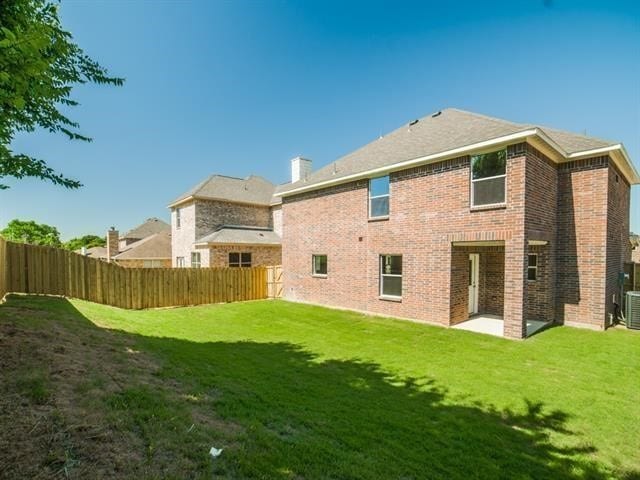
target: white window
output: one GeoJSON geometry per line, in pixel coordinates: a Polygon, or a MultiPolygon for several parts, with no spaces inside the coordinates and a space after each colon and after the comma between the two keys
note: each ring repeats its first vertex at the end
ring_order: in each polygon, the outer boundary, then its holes
{"type": "Polygon", "coordinates": [[[537,281],[538,261],[538,254],[528,254],[528,258],[527,279],[530,281],[537,281]]]}
{"type": "Polygon", "coordinates": [[[402,298],[402,255],[380,255],[380,297],[402,298]]]}
{"type": "Polygon", "coordinates": [[[181,210],[180,208],[176,208],[176,229],[180,229],[181,227],[181,210]]]}
{"type": "Polygon", "coordinates": [[[472,156],[471,160],[471,206],[500,205],[506,203],[506,160],[507,154],[506,150],[500,150],[494,152],[472,156]]]}
{"type": "Polygon", "coordinates": [[[191,267],[194,268],[200,268],[201,266],[201,253],[199,252],[192,252],[191,255],[191,267]]]}
{"type": "Polygon", "coordinates": [[[369,217],[374,218],[387,217],[389,213],[390,184],[389,175],[381,177],[375,178],[369,180],[369,217]]]}
{"type": "Polygon", "coordinates": [[[249,252],[230,252],[229,255],[229,267],[251,267],[252,261],[252,254],[249,252]]]}
{"type": "Polygon", "coordinates": [[[327,255],[312,255],[312,275],[317,276],[327,276],[327,255]]]}
{"type": "Polygon", "coordinates": [[[185,266],[185,261],[184,257],[176,257],[176,266],[179,268],[184,268],[185,266]]]}
{"type": "Polygon", "coordinates": [[[162,266],[162,260],[143,260],[143,267],[146,268],[161,268],[162,266]]]}

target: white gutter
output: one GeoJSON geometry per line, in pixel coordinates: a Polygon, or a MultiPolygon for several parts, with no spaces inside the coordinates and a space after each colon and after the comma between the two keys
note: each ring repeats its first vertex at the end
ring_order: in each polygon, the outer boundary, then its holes
{"type": "Polygon", "coordinates": [[[623,157],[625,165],[617,166],[627,173],[631,184],[640,184],[640,175],[635,168],[622,144],[618,144],[569,154],[562,148],[541,129],[536,127],[516,133],[429,155],[408,160],[345,176],[295,188],[295,189],[279,193],[279,196],[283,197],[349,182],[385,174],[395,171],[430,163],[448,158],[453,158],[477,150],[499,145],[506,144],[531,137],[538,137],[562,156],[565,161],[569,161],[607,153],[619,152],[623,157]]]}

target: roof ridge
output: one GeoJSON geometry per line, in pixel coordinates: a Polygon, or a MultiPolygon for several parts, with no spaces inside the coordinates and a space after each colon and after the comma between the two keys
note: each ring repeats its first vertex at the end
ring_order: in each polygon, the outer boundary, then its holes
{"type": "Polygon", "coordinates": [[[453,107],[449,107],[444,110],[448,110],[457,112],[491,121],[510,125],[517,126],[527,127],[529,125],[506,120],[504,119],[483,114],[469,111],[453,107]]]}

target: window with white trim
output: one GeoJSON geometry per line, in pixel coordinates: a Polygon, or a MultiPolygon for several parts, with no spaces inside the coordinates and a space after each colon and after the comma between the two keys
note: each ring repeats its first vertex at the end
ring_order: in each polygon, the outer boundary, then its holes
{"type": "Polygon", "coordinates": [[[184,257],[176,257],[176,266],[179,268],[184,268],[185,266],[185,261],[184,257]]]}
{"type": "Polygon", "coordinates": [[[228,258],[228,263],[229,267],[251,267],[252,261],[252,254],[249,252],[230,252],[228,258]]]}
{"type": "Polygon", "coordinates": [[[180,229],[181,227],[181,210],[180,208],[176,208],[176,229],[180,229]]]}
{"type": "Polygon", "coordinates": [[[317,276],[327,276],[327,255],[312,255],[312,275],[317,276]]]}
{"type": "Polygon", "coordinates": [[[389,175],[380,177],[369,180],[369,218],[374,218],[387,217],[389,213],[390,185],[389,175]]]}
{"type": "Polygon", "coordinates": [[[192,252],[191,255],[191,268],[200,268],[201,266],[201,252],[192,252]]]}
{"type": "Polygon", "coordinates": [[[162,266],[162,260],[143,260],[143,268],[161,268],[162,266]]]}
{"type": "Polygon", "coordinates": [[[402,298],[402,255],[380,255],[380,297],[402,298]]]}
{"type": "Polygon", "coordinates": [[[527,280],[531,281],[536,281],[538,274],[538,255],[534,253],[535,254],[528,254],[527,280]]]}
{"type": "Polygon", "coordinates": [[[506,165],[507,151],[505,149],[497,151],[478,155],[471,156],[471,206],[500,205],[506,203],[506,165]]]}

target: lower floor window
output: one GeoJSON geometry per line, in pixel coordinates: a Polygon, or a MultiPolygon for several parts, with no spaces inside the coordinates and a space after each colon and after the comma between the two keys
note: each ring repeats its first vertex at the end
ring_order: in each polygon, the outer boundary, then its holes
{"type": "Polygon", "coordinates": [[[184,257],[176,257],[176,265],[178,268],[182,268],[185,267],[185,261],[184,257]]]}
{"type": "Polygon", "coordinates": [[[143,260],[143,268],[161,268],[163,263],[162,260],[143,260]]]}
{"type": "Polygon", "coordinates": [[[194,268],[200,268],[201,266],[201,253],[199,252],[192,252],[191,255],[191,267],[194,268]]]}
{"type": "Polygon", "coordinates": [[[252,254],[249,252],[231,252],[229,254],[228,261],[229,267],[251,267],[252,263],[252,254]]]}
{"type": "Polygon", "coordinates": [[[401,298],[402,294],[402,255],[380,255],[380,296],[401,298]]]}
{"type": "Polygon", "coordinates": [[[313,275],[327,276],[327,255],[312,255],[312,271],[313,275]]]}
{"type": "Polygon", "coordinates": [[[527,278],[529,281],[533,281],[537,280],[538,260],[538,254],[528,254],[528,259],[527,278]]]}

